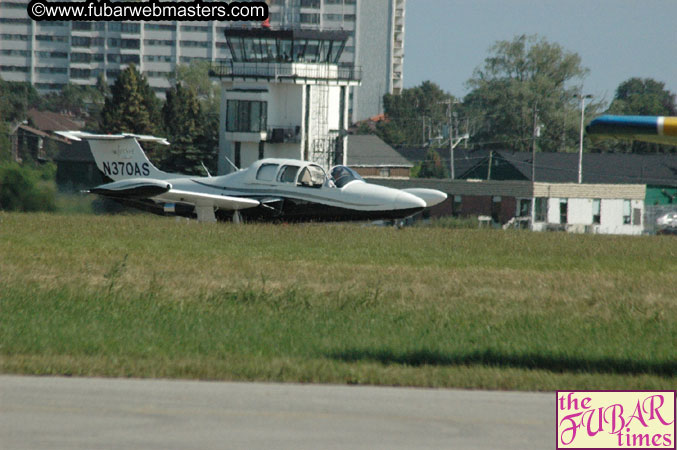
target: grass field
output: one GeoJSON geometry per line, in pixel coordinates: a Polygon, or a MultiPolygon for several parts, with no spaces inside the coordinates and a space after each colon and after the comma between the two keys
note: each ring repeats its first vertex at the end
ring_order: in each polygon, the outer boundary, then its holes
{"type": "Polygon", "coordinates": [[[206,225],[146,215],[110,216],[0,213],[0,372],[88,376],[156,377],[370,384],[526,390],[675,388],[677,384],[677,240],[673,237],[622,237],[432,228],[397,229],[354,225],[206,225]]]}

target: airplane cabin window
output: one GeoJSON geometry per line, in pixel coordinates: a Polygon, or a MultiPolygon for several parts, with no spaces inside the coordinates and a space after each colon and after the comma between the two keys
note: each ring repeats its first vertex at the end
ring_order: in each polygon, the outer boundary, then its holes
{"type": "Polygon", "coordinates": [[[260,181],[273,181],[277,172],[279,165],[277,164],[264,164],[260,166],[257,172],[256,179],[260,181]]]}
{"type": "Polygon", "coordinates": [[[298,181],[298,185],[306,187],[311,187],[320,188],[326,183],[327,179],[326,173],[324,171],[321,167],[313,165],[309,165],[302,170],[299,176],[298,181]]]}
{"type": "Polygon", "coordinates": [[[285,183],[293,183],[296,181],[296,177],[300,167],[296,166],[283,166],[280,173],[279,181],[285,183]]]}

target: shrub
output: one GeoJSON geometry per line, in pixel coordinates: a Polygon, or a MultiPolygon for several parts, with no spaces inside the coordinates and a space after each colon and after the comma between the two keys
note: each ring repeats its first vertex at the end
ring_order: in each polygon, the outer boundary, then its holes
{"type": "Polygon", "coordinates": [[[0,163],[0,210],[13,211],[56,211],[56,187],[54,181],[55,168],[51,165],[39,168],[33,168],[12,162],[0,163]]]}

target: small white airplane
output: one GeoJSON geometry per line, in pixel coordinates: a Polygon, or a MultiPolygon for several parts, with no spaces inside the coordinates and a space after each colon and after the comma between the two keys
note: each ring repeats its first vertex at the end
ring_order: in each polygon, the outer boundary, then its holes
{"type": "Polygon", "coordinates": [[[350,221],[395,220],[407,218],[444,201],[448,196],[440,191],[429,189],[394,189],[367,183],[353,170],[345,166],[334,166],[329,177],[320,166],[310,162],[290,159],[265,159],[257,161],[248,168],[224,176],[206,177],[167,173],[159,170],[148,160],[139,143],[144,141],[170,145],[165,139],[151,136],[128,134],[104,135],[75,131],[59,131],[59,135],[75,141],[87,140],[99,171],[114,181],[92,188],[89,192],[124,201],[155,213],[170,213],[191,217],[197,216],[198,221],[213,222],[218,219],[239,222],[243,219],[289,221],[350,221]]]}

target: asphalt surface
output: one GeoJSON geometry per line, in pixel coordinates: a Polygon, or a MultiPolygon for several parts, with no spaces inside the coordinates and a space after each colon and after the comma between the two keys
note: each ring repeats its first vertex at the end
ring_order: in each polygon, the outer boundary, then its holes
{"type": "Polygon", "coordinates": [[[555,447],[555,394],[314,385],[239,383],[123,379],[88,379],[41,377],[0,376],[0,449],[258,449],[519,449],[530,448],[547,449],[555,447]]]}

